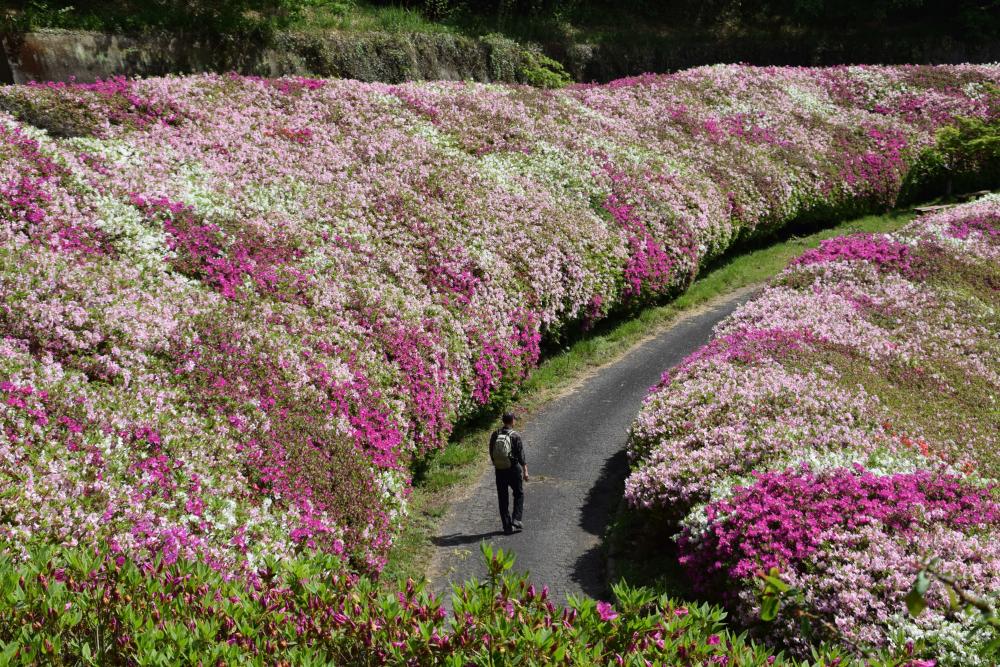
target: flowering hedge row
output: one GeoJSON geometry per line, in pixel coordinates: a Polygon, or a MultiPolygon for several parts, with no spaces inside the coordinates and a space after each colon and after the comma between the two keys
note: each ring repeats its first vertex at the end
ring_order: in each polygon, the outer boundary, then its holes
{"type": "Polygon", "coordinates": [[[803,69],[731,67],[708,68],[559,91],[459,83],[391,84],[213,76],[0,88],[0,470],[12,483],[0,495],[4,549],[21,558],[39,544],[101,544],[136,559],[201,560],[221,569],[253,571],[264,556],[290,556],[315,550],[343,556],[368,572],[380,569],[407,500],[409,461],[442,445],[455,421],[487,404],[502,402],[538,359],[540,340],[627,306],[682,290],[702,264],[739,240],[806,215],[892,204],[911,163],[953,117],[990,117],[987,89],[1000,80],[996,66],[803,69]]]}
{"type": "Polygon", "coordinates": [[[660,528],[679,527],[680,558],[699,590],[719,595],[749,625],[760,616],[765,573],[774,568],[799,594],[796,610],[821,621],[804,634],[795,614],[787,612],[767,628],[773,638],[800,652],[818,637],[840,641],[855,650],[916,644],[918,653],[946,664],[993,664],[992,634],[976,613],[951,611],[946,587],[937,582],[928,592],[929,611],[912,619],[903,600],[927,559],[939,557],[938,568],[968,590],[996,598],[1000,593],[1000,501],[995,483],[1000,467],[996,452],[1000,444],[1000,290],[1000,197],[995,196],[918,219],[893,235],[856,235],[828,240],[799,257],[763,291],[717,327],[716,339],[662,378],[631,429],[630,451],[634,464],[625,492],[632,506],[648,509],[660,528]]]}

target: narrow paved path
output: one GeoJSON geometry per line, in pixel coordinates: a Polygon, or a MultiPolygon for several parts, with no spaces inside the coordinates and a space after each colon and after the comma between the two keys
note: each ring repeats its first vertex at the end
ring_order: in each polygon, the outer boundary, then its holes
{"type": "Polygon", "coordinates": [[[548,585],[555,600],[562,602],[569,595],[607,596],[600,542],[617,501],[628,466],[625,453],[626,433],[650,387],[658,381],[663,371],[674,365],[709,340],[713,326],[751,296],[752,289],[743,289],[678,320],[670,328],[638,345],[619,360],[600,369],[573,390],[548,404],[528,421],[515,425],[523,435],[531,479],[525,486],[524,531],[507,537],[501,533],[493,471],[490,467],[464,496],[456,500],[446,515],[434,540],[436,548],[427,572],[434,590],[447,593],[451,583],[474,577],[484,579],[486,570],[479,552],[479,542],[486,541],[517,554],[516,570],[529,572],[532,582],[548,585]]]}

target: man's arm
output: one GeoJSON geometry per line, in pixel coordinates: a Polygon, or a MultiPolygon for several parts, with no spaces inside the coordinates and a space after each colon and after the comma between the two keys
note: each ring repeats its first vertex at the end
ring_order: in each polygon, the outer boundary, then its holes
{"type": "Polygon", "coordinates": [[[493,456],[492,452],[497,438],[498,431],[494,430],[490,438],[488,448],[488,454],[491,460],[493,456]]]}
{"type": "Polygon", "coordinates": [[[519,459],[522,469],[522,477],[526,482],[529,478],[529,474],[524,451],[524,443],[519,433],[518,435],[517,442],[519,446],[518,449],[519,459]]]}

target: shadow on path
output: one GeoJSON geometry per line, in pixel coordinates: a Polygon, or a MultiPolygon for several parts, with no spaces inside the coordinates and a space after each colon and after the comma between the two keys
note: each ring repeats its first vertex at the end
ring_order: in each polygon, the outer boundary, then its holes
{"type": "MultiPolygon", "coordinates": [[[[623,491],[624,481],[628,473],[628,460],[625,450],[620,450],[605,461],[599,477],[587,493],[584,503],[579,512],[579,525],[585,532],[602,538],[611,519],[611,515],[623,491]]],[[[605,559],[602,545],[597,545],[588,549],[577,558],[570,574],[570,578],[586,595],[599,599],[606,599],[609,593],[604,575],[605,559]]]]}
{"type": "Polygon", "coordinates": [[[485,539],[503,535],[502,529],[490,532],[475,534],[470,534],[454,533],[435,537],[431,540],[437,547],[449,547],[462,546],[476,543],[485,539]]]}
{"type": "Polygon", "coordinates": [[[579,587],[580,591],[589,597],[601,600],[609,600],[609,592],[604,574],[605,562],[602,546],[598,545],[588,549],[578,557],[569,576],[570,580],[579,587]]]}
{"type": "Polygon", "coordinates": [[[629,471],[627,455],[625,450],[620,450],[605,461],[598,478],[586,495],[585,501],[579,512],[579,524],[582,529],[593,535],[602,536],[609,522],[611,513],[622,493],[624,486],[624,481],[629,471]]]}

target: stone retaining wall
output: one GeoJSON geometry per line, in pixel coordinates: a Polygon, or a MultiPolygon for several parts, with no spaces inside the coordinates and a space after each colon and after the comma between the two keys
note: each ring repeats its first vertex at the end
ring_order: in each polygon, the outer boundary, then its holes
{"type": "MultiPolygon", "coordinates": [[[[211,42],[165,34],[134,37],[83,31],[41,30],[29,33],[2,37],[7,59],[0,58],[0,83],[23,83],[30,80],[87,81],[116,75],[143,76],[210,71],[234,71],[265,76],[312,75],[394,83],[409,80],[432,79],[525,82],[523,66],[529,50],[513,41],[497,36],[476,39],[448,33],[280,33],[268,45],[222,40],[211,42]]],[[[799,37],[794,43],[759,34],[725,42],[688,34],[682,38],[635,39],[603,44],[546,44],[545,51],[561,62],[577,81],[604,81],[645,72],[664,72],[717,62],[742,62],[759,65],[803,65],[1000,62],[1000,42],[960,43],[948,38],[918,39],[912,35],[886,35],[884,39],[866,40],[799,37]]]]}
{"type": "Polygon", "coordinates": [[[419,79],[437,79],[489,81],[520,81],[520,66],[528,52],[514,42],[501,38],[473,39],[452,34],[328,33],[285,33],[277,35],[269,45],[190,39],[168,34],[134,37],[84,31],[43,30],[20,35],[7,35],[2,38],[6,57],[0,65],[0,82],[11,83],[76,80],[87,82],[116,75],[143,76],[211,71],[234,71],[265,76],[306,75],[353,78],[358,80],[396,82],[419,79]]]}

